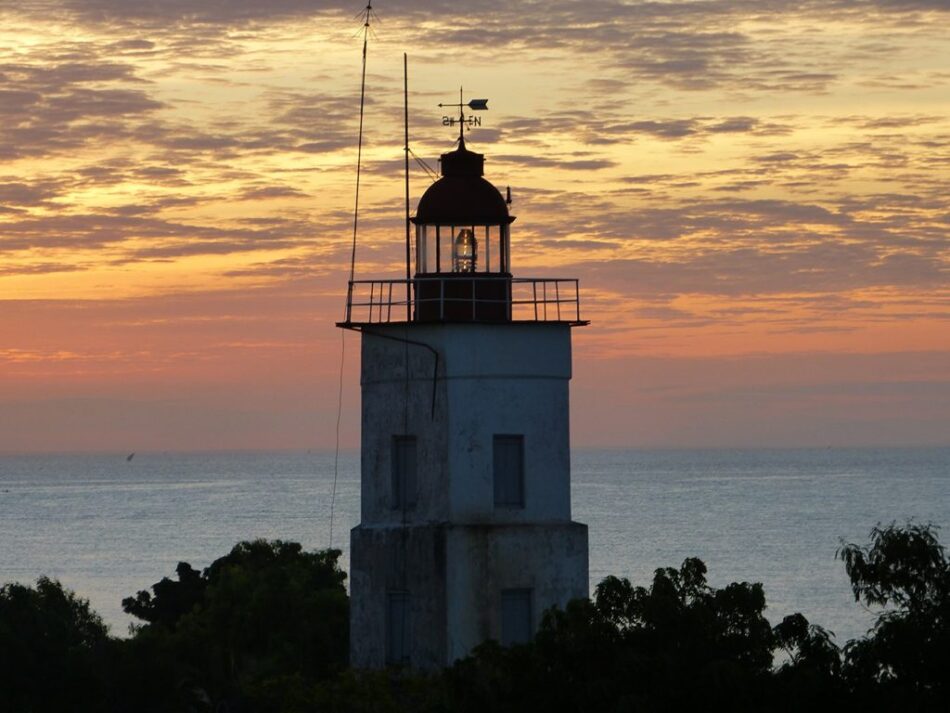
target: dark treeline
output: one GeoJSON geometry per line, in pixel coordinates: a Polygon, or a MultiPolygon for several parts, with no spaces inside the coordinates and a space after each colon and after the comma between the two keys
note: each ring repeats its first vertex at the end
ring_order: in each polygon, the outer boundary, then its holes
{"type": "Polygon", "coordinates": [[[88,603],[54,581],[42,577],[34,586],[8,584],[0,588],[0,711],[18,713],[49,711],[217,711],[221,712],[318,711],[677,711],[681,710],[788,711],[820,710],[903,711],[950,710],[950,566],[932,526],[877,526],[867,546],[845,545],[839,551],[858,603],[878,610],[876,625],[863,637],[838,647],[830,633],[796,613],[773,626],[764,616],[766,598],[761,584],[734,583],[720,589],[709,587],[703,562],[689,558],[678,568],[657,569],[650,586],[634,586],[627,580],[610,576],[597,585],[593,598],[547,612],[532,643],[505,649],[491,641],[443,672],[423,676],[405,671],[361,672],[348,669],[348,602],[337,550],[306,552],[296,543],[258,541],[241,543],[202,572],[180,562],[175,575],[123,601],[123,609],[141,621],[127,638],[113,638],[88,603]]]}

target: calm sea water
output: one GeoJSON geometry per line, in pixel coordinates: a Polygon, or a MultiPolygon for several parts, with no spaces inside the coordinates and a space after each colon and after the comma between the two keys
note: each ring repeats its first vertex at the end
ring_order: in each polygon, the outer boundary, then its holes
{"type": "MultiPolygon", "coordinates": [[[[841,539],[863,542],[874,523],[911,519],[946,526],[950,521],[950,448],[926,449],[718,450],[575,450],[573,457],[573,516],[590,526],[591,586],[609,573],[628,577],[636,584],[648,584],[654,568],[677,565],[690,555],[706,561],[711,584],[758,580],[765,584],[771,622],[795,610],[836,633],[839,643],[864,633],[874,618],[852,599],[844,569],[834,556],[841,539]]],[[[131,620],[121,610],[120,600],[172,573],[178,560],[204,567],[240,540],[261,537],[300,541],[309,549],[328,546],[333,453],[235,453],[207,454],[141,453],[129,463],[123,455],[0,456],[0,582],[31,581],[43,574],[55,577],[87,598],[118,634],[124,633],[131,620]]],[[[333,540],[347,554],[349,529],[359,521],[358,454],[346,453],[340,456],[333,540]]]]}

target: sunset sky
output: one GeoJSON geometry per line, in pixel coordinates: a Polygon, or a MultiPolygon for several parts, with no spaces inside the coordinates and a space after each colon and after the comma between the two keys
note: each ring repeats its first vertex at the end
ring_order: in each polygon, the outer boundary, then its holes
{"type": "MultiPolygon", "coordinates": [[[[576,446],[797,446],[950,444],[950,0],[507,1],[379,0],[369,48],[364,178],[356,277],[398,277],[402,268],[402,52],[409,53],[411,144],[431,164],[454,144],[437,105],[465,91],[490,100],[483,126],[469,133],[470,147],[486,154],[486,178],[513,191],[512,263],[515,275],[579,277],[587,327],[576,330],[571,432],[576,446]]],[[[21,0],[0,4],[0,451],[328,448],[333,446],[343,313],[354,191],[361,49],[361,0],[21,0]]],[[[343,444],[359,443],[358,335],[346,334],[343,444]]],[[[418,170],[411,175],[414,202],[430,181],[418,170]]]]}

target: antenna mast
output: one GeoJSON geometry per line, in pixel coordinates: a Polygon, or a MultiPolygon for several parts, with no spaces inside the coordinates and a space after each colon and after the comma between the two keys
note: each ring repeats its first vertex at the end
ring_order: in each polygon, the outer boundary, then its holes
{"type": "MultiPolygon", "coordinates": [[[[357,165],[351,253],[347,300],[346,322],[350,321],[350,306],[352,302],[353,282],[355,275],[355,264],[357,239],[362,146],[364,117],[368,38],[370,30],[370,19],[375,16],[372,7],[372,0],[368,0],[368,4],[359,16],[363,18],[363,37],[359,124],[357,165]]],[[[333,546],[334,517],[339,465],[340,433],[342,410],[344,368],[345,358],[345,331],[341,331],[341,353],[337,417],[336,424],[336,443],[330,504],[329,527],[329,548],[333,546]]]]}
{"type": "Polygon", "coordinates": [[[409,156],[410,152],[409,145],[409,126],[407,54],[404,52],[404,136],[405,142],[404,147],[405,169],[405,246],[406,268],[406,318],[407,322],[411,321],[411,269],[410,265],[411,259],[411,251],[410,244],[411,240],[410,211],[409,156]]]}
{"type": "Polygon", "coordinates": [[[361,159],[363,135],[367,56],[368,38],[370,31],[370,19],[375,16],[372,7],[372,0],[368,0],[368,4],[361,14],[364,21],[363,26],[362,68],[361,81],[357,166],[353,230],[349,279],[351,284],[355,274],[356,245],[357,237],[360,183],[361,171],[361,159]]]}

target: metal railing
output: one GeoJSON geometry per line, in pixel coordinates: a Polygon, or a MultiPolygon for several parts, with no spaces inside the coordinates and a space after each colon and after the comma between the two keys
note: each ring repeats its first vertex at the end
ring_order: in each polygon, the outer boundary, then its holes
{"type": "Polygon", "coordinates": [[[463,275],[420,277],[409,280],[356,280],[349,283],[344,324],[376,324],[411,321],[429,322],[448,321],[503,322],[544,322],[549,321],[581,323],[578,278],[515,278],[474,273],[463,275]]]}

